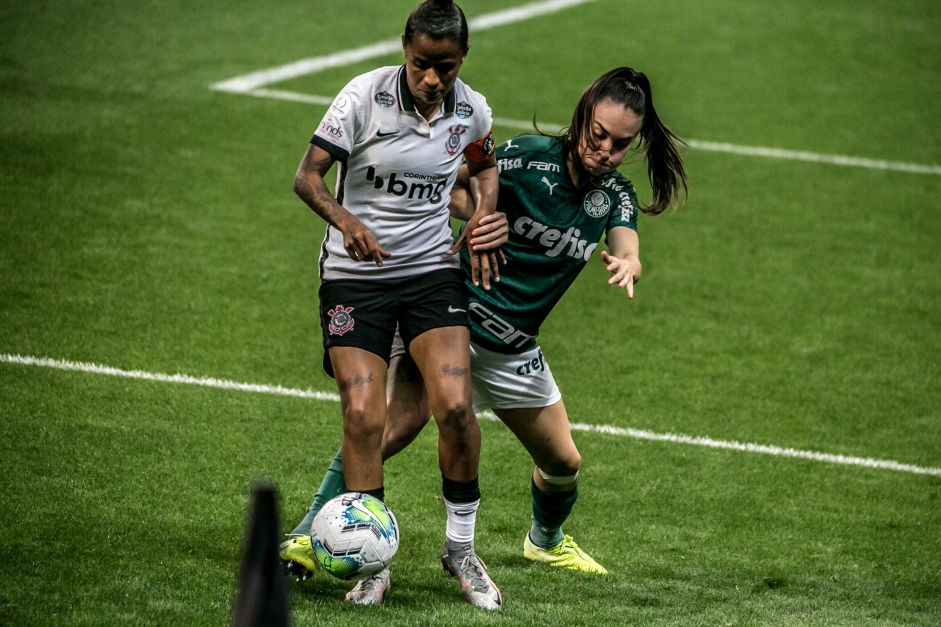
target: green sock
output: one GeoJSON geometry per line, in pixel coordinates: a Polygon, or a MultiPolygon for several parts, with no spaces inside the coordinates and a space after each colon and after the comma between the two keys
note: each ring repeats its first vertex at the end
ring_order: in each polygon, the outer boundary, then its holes
{"type": "Polygon", "coordinates": [[[578,497],[578,489],[577,485],[571,491],[547,493],[540,490],[532,480],[531,483],[532,505],[532,526],[529,533],[530,539],[535,545],[544,548],[551,548],[563,540],[564,536],[561,526],[570,514],[578,497]]]}
{"type": "Polygon", "coordinates": [[[326,502],[337,495],[347,492],[343,471],[341,450],[338,450],[327,471],[311,505],[303,519],[291,533],[302,535],[309,535],[313,519],[326,502]]]}

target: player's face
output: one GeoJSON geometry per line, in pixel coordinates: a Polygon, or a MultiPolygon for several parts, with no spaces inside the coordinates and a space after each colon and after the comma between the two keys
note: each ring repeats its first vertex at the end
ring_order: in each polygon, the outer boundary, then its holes
{"type": "Polygon", "coordinates": [[[585,168],[593,178],[615,170],[620,166],[643,125],[643,119],[632,110],[610,100],[604,100],[596,105],[588,136],[582,136],[579,146],[579,154],[585,168]]]}
{"type": "Polygon", "coordinates": [[[406,61],[406,73],[409,89],[419,109],[433,109],[440,105],[447,93],[452,89],[467,53],[467,49],[463,48],[457,40],[447,38],[436,40],[420,33],[413,36],[411,42],[403,45],[406,61]]]}

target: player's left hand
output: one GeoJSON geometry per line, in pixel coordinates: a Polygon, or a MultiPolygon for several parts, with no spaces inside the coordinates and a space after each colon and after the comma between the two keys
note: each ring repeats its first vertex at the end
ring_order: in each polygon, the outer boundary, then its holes
{"type": "Polygon", "coordinates": [[[483,216],[480,220],[477,227],[471,232],[469,243],[472,251],[482,251],[497,250],[507,242],[509,230],[506,214],[502,212],[493,213],[495,214],[483,216]]]}
{"type": "Polygon", "coordinates": [[[630,261],[610,255],[605,251],[601,251],[601,259],[606,265],[607,271],[613,275],[608,281],[608,285],[616,285],[620,288],[626,289],[629,298],[633,299],[634,283],[634,268],[630,261]]]}

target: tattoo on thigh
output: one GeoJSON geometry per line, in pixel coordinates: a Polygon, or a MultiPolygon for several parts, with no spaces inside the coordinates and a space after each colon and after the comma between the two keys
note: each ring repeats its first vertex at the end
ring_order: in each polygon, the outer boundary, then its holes
{"type": "Polygon", "coordinates": [[[372,383],[374,379],[371,373],[365,377],[359,375],[342,381],[338,384],[341,390],[346,390],[372,383]]]}
{"type": "Polygon", "coordinates": [[[444,364],[441,369],[440,378],[451,376],[466,376],[469,370],[468,368],[451,367],[450,364],[444,364]]]}

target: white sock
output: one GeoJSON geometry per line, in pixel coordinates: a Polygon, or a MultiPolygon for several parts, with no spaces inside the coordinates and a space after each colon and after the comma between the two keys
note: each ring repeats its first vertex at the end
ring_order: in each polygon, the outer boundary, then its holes
{"type": "Polygon", "coordinates": [[[476,514],[480,504],[480,500],[463,503],[454,503],[444,499],[447,511],[446,538],[449,544],[453,547],[468,545],[472,551],[475,532],[476,514]]]}

